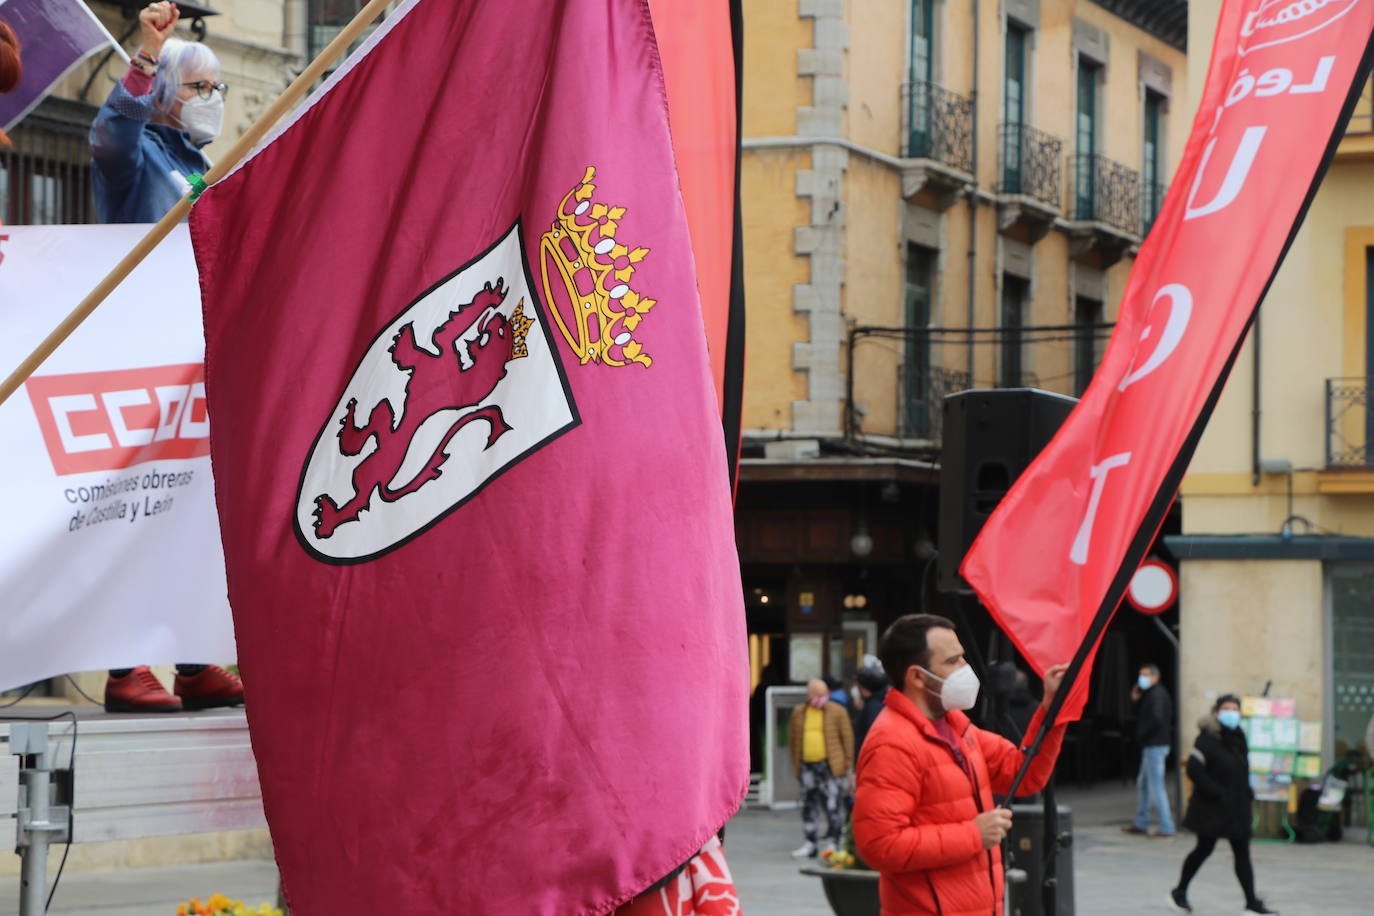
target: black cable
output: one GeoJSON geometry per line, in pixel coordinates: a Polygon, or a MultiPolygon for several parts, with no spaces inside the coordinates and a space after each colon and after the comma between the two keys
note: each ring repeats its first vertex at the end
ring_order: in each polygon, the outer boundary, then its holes
{"type": "MultiPolygon", "coordinates": [[[[6,716],[3,721],[21,721],[50,722],[70,716],[72,722],[72,738],[67,771],[74,771],[75,748],[77,744],[79,723],[75,712],[69,710],[49,716],[6,716]]],[[[62,876],[71,846],[73,830],[73,817],[71,799],[68,799],[68,813],[67,836],[64,846],[64,852],[44,907],[44,914],[46,914],[54,897],[62,876]]]]}
{"type": "Polygon", "coordinates": [[[72,677],[69,673],[63,676],[79,694],[91,704],[99,706],[103,705],[101,701],[97,701],[85,692],[72,677]]]}
{"type": "Polygon", "coordinates": [[[13,700],[0,705],[0,709],[10,708],[16,705],[25,699],[31,693],[35,690],[40,682],[36,682],[27,686],[19,696],[13,700]]]}

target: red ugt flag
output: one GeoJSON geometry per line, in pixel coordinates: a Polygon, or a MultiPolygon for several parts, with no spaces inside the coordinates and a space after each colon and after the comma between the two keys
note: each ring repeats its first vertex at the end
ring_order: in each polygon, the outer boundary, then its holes
{"type": "Polygon", "coordinates": [[[520,914],[604,914],[692,857],[738,806],[747,785],[745,633],[725,458],[649,10],[645,0],[420,0],[402,6],[274,141],[202,196],[191,219],[204,296],[213,457],[230,592],[265,803],[292,912],[520,914]]]}
{"type": "MultiPolygon", "coordinates": [[[[1111,341],[1093,382],[1056,436],[1013,486],[982,530],[960,571],[1036,670],[1070,660],[1096,618],[1105,625],[1162,522],[1262,296],[1308,206],[1368,72],[1374,0],[1227,0],[1221,12],[1210,68],[1191,136],[1162,211],[1132,270],[1111,341]]],[[[1086,699],[1088,677],[1079,677],[1060,720],[1077,718],[1086,699]]]]}

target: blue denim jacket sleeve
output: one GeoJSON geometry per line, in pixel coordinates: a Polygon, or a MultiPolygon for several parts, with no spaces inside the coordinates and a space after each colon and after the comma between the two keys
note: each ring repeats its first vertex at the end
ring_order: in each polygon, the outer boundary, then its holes
{"type": "Polygon", "coordinates": [[[112,191],[129,187],[143,166],[142,134],[152,115],[152,95],[133,96],[121,82],[116,84],[95,118],[89,133],[94,162],[112,191]]]}

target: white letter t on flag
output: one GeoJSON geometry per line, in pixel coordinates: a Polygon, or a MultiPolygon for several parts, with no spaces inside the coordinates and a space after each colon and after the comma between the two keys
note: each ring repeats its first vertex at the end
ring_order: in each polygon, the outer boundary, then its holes
{"type": "Polygon", "coordinates": [[[1093,486],[1085,515],[1071,549],[1070,560],[1077,565],[1086,565],[1093,528],[1101,497],[1109,472],[1113,469],[1128,465],[1132,453],[1121,453],[1107,458],[1090,469],[1090,476],[1093,481],[1093,486]]]}

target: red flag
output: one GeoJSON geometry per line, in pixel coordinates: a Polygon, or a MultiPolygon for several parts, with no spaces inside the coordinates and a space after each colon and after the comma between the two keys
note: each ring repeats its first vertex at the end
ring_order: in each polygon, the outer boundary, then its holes
{"type": "MultiPolygon", "coordinates": [[[[1340,137],[1368,68],[1374,0],[1293,3],[1286,0],[1229,0],[1223,6],[1199,112],[1160,217],[1135,262],[1103,364],[1080,402],[1053,440],[1014,485],[982,530],[960,570],[1036,670],[1069,660],[1083,641],[1096,642],[1161,524],[1259,302],[1295,233],[1340,137]]],[[[1060,720],[1077,718],[1085,701],[1088,678],[1082,677],[1067,700],[1060,720]]]]}
{"type": "Polygon", "coordinates": [[[402,6],[273,141],[201,198],[191,218],[204,295],[212,448],[229,583],[264,799],[293,913],[605,914],[692,857],[738,806],[747,785],[745,635],[724,450],[651,22],[646,0],[417,1],[402,6]]]}
{"type": "Polygon", "coordinates": [[[703,3],[698,0],[650,0],[661,59],[671,120],[673,144],[693,246],[714,379],[723,408],[727,386],[725,364],[726,340],[728,332],[731,259],[734,233],[734,179],[736,152],[735,68],[731,43],[730,8],[725,0],[703,3]]]}
{"type": "Polygon", "coordinates": [[[664,73],[675,155],[692,239],[712,370],[721,410],[732,482],[736,480],[741,428],[744,363],[744,320],[742,246],[739,206],[738,162],[739,74],[742,53],[740,0],[650,0],[664,73]]]}

